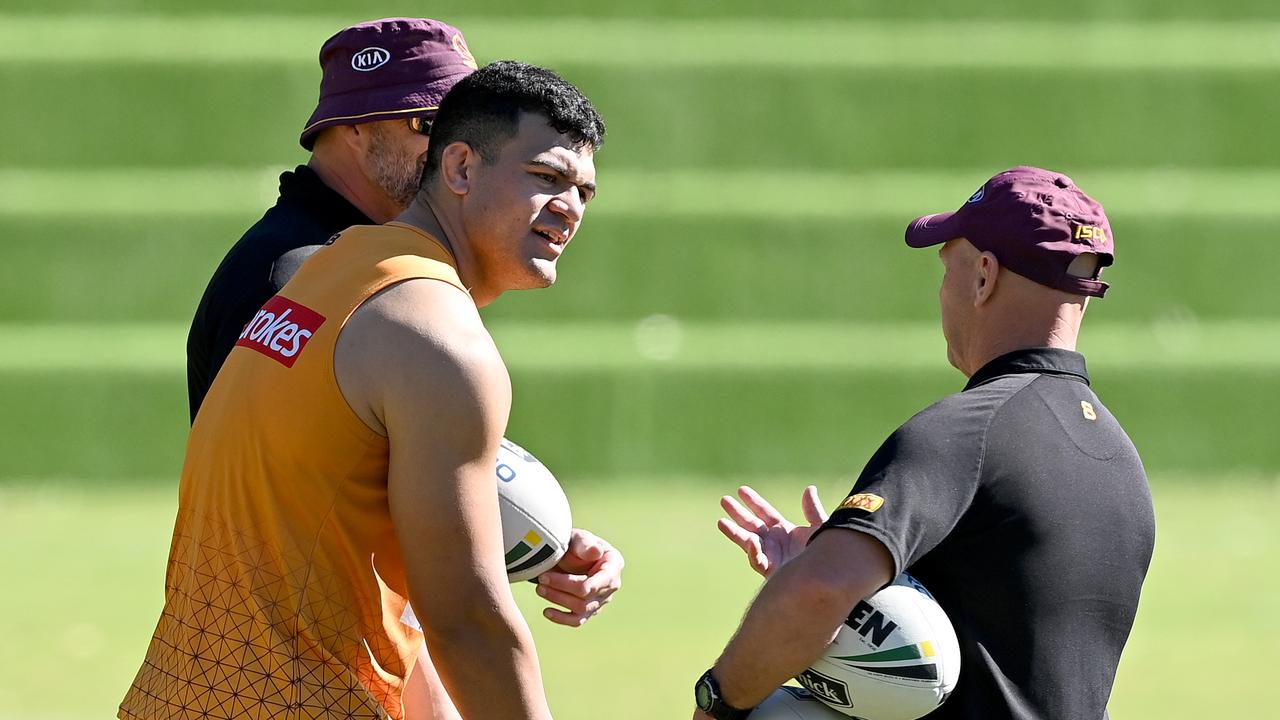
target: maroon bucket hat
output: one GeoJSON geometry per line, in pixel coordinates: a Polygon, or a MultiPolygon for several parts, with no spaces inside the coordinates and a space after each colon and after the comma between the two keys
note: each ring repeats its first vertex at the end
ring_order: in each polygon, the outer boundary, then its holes
{"type": "Polygon", "coordinates": [[[323,71],[318,105],[302,132],[299,143],[311,151],[317,132],[329,126],[357,124],[399,117],[433,116],[443,97],[456,82],[476,69],[477,65],[460,30],[440,21],[420,18],[389,18],[365,22],[343,29],[325,42],[320,51],[320,63],[323,71]]]}
{"type": "Polygon", "coordinates": [[[923,216],[913,221],[906,230],[906,242],[910,247],[923,248],[963,237],[979,250],[993,253],[1002,266],[1040,284],[1075,294],[1102,297],[1109,286],[1097,278],[1103,268],[1114,262],[1114,248],[1111,228],[1102,206],[1084,193],[1065,175],[1040,168],[1023,166],[1010,169],[991,178],[957,211],[923,216]],[[1067,272],[1074,259],[1085,252],[1099,256],[1094,277],[1078,277],[1067,272]]]}

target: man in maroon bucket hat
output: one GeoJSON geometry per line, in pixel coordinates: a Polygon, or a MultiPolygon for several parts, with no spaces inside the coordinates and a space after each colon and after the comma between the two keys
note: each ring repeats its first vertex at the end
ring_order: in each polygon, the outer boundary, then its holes
{"type": "Polygon", "coordinates": [[[445,23],[433,19],[393,18],[356,24],[334,35],[321,47],[320,60],[323,71],[318,106],[306,123],[299,140],[303,147],[312,151],[318,134],[327,127],[362,125],[380,121],[418,119],[425,120],[427,129],[442,98],[457,81],[476,69],[477,65],[460,31],[445,23]]]}
{"type": "MultiPolygon", "coordinates": [[[[872,456],[843,502],[828,517],[812,485],[801,495],[806,524],[795,526],[749,486],[722,500],[721,532],[744,551],[752,567],[768,579],[727,648],[696,686],[697,718],[742,718],[791,675],[846,714],[860,715],[857,696],[804,669],[820,656],[851,609],[905,572],[924,585],[947,613],[960,643],[959,681],[928,718],[1103,719],[1122,650],[1131,630],[1154,545],[1154,518],[1148,483],[1136,448],[1094,391],[1076,341],[1088,301],[1107,292],[1099,273],[1115,259],[1111,228],[1102,207],[1060,173],[1020,166],[990,178],[958,211],[922,216],[907,226],[906,243],[913,247],[941,246],[941,319],[950,362],[969,379],[965,387],[915,415],[895,431],[872,456]]],[[[908,669],[918,678],[937,680],[946,670],[932,654],[908,669]]],[[[890,634],[882,649],[899,648],[890,634]]]]}
{"type": "Polygon", "coordinates": [[[304,260],[333,235],[353,225],[383,224],[401,213],[416,194],[427,151],[431,121],[443,97],[455,83],[475,70],[477,64],[459,30],[438,20],[418,18],[390,18],[361,23],[342,30],[323,43],[319,58],[323,73],[318,105],[302,129],[299,143],[313,154],[308,163],[280,176],[280,195],[275,205],[231,248],[208,284],[192,322],[187,345],[190,413],[193,420],[212,382],[248,320],[288,281],[304,260]]]}

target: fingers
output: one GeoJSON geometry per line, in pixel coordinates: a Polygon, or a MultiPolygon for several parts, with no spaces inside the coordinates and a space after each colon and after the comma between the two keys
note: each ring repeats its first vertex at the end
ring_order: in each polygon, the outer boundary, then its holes
{"type": "Polygon", "coordinates": [[[615,548],[609,547],[604,554],[588,574],[588,578],[581,588],[581,592],[584,597],[607,597],[621,588],[622,582],[622,573],[625,563],[623,556],[615,548]]]}
{"type": "Polygon", "coordinates": [[[539,583],[536,594],[561,608],[550,607],[543,609],[543,616],[551,622],[570,627],[580,627],[602,610],[605,605],[612,601],[613,594],[617,587],[611,588],[606,591],[583,596],[561,590],[548,583],[539,583]]]}
{"type": "Polygon", "coordinates": [[[545,608],[543,612],[544,617],[553,622],[572,627],[578,627],[584,624],[588,619],[596,614],[609,602],[610,598],[588,600],[556,589],[548,585],[539,585],[537,589],[538,595],[550,602],[560,606],[565,609],[551,608],[545,608]]]}
{"type": "Polygon", "coordinates": [[[609,546],[602,557],[586,571],[581,573],[567,572],[561,569],[554,569],[546,572],[538,577],[539,584],[586,600],[596,600],[605,599],[621,588],[622,581],[621,577],[625,562],[620,552],[609,546]]]}
{"type": "Polygon", "coordinates": [[[563,608],[545,608],[542,614],[550,621],[570,627],[579,627],[609,602],[622,585],[622,571],[626,563],[621,553],[606,541],[590,532],[576,528],[571,533],[570,542],[564,557],[556,567],[538,577],[538,595],[563,608]]]}
{"type": "Polygon", "coordinates": [[[620,577],[624,562],[621,553],[605,540],[587,531],[575,528],[571,534],[569,546],[566,552],[556,566],[555,571],[567,574],[588,575],[595,578],[596,587],[592,591],[612,585],[616,589],[621,583],[620,577]]]}
{"type": "Polygon", "coordinates": [[[822,503],[818,495],[817,487],[813,485],[809,485],[804,491],[802,497],[802,507],[805,518],[811,526],[819,525],[825,522],[829,516],[822,503]]]}
{"type": "Polygon", "coordinates": [[[589,618],[554,608],[548,607],[543,610],[543,617],[552,622],[569,627],[580,627],[584,625],[589,618]]]}
{"type": "Polygon", "coordinates": [[[749,486],[741,486],[738,490],[738,494],[750,510],[768,526],[781,526],[788,529],[792,524],[765,499],[749,486]]]}
{"type": "Polygon", "coordinates": [[[599,599],[613,594],[621,586],[621,579],[617,578],[611,581],[607,579],[599,579],[592,575],[572,574],[553,570],[542,574],[538,578],[539,587],[547,587],[562,593],[586,600],[599,599]]]}
{"type": "MultiPolygon", "coordinates": [[[[721,497],[721,506],[737,525],[753,532],[760,533],[770,527],[779,527],[789,532],[794,526],[770,503],[749,486],[743,486],[737,491],[745,506],[730,496],[721,497]]],[[[802,511],[809,525],[821,525],[829,516],[818,495],[816,486],[810,485],[802,493],[802,511]]]]}
{"type": "Polygon", "coordinates": [[[608,546],[602,539],[590,532],[575,528],[572,532],[567,552],[587,562],[593,562],[601,558],[605,553],[608,546]]]}
{"type": "Polygon", "coordinates": [[[763,532],[767,529],[766,524],[747,509],[735,499],[729,496],[722,496],[721,501],[721,506],[734,522],[741,527],[756,533],[763,532]]]}
{"type": "Polygon", "coordinates": [[[730,520],[721,518],[716,525],[721,533],[740,547],[747,557],[749,563],[753,570],[762,575],[768,574],[771,564],[764,550],[759,536],[753,532],[749,532],[730,520]]]}
{"type": "Polygon", "coordinates": [[[585,530],[574,528],[571,533],[569,544],[567,550],[556,566],[557,570],[567,573],[575,573],[582,574],[589,573],[599,561],[612,547],[601,538],[585,530]]]}

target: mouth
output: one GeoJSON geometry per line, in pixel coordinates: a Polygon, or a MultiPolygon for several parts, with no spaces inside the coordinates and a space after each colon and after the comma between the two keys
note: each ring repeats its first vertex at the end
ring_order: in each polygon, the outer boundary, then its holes
{"type": "Polygon", "coordinates": [[[532,232],[541,237],[550,244],[558,248],[562,248],[568,243],[569,239],[568,233],[557,228],[545,227],[534,227],[532,232]]]}

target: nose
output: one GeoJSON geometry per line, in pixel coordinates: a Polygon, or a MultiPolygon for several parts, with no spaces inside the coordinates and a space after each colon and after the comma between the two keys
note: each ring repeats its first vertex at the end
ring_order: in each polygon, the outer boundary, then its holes
{"type": "Polygon", "coordinates": [[[572,186],[564,192],[551,198],[550,206],[553,211],[575,224],[581,221],[586,207],[580,191],[576,186],[572,186]]]}

